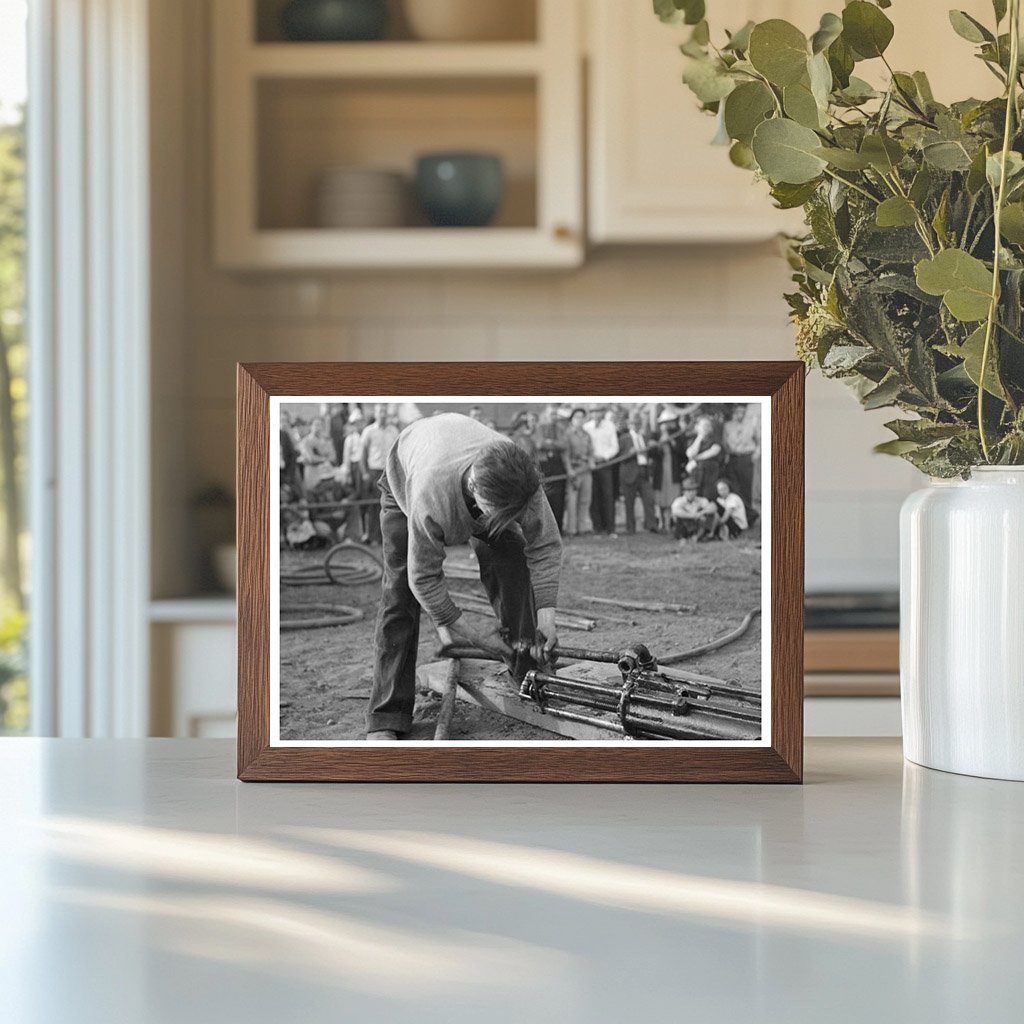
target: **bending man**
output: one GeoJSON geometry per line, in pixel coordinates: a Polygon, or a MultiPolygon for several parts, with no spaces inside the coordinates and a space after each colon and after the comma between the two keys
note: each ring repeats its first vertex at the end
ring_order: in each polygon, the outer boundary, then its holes
{"type": "Polygon", "coordinates": [[[508,438],[464,415],[442,414],[417,421],[403,431],[388,456],[385,472],[380,482],[384,571],[381,602],[375,632],[375,668],[367,718],[367,740],[394,740],[411,729],[415,697],[415,675],[421,607],[432,618],[443,644],[467,645],[500,654],[510,662],[516,678],[548,659],[557,642],[555,617],[561,562],[560,534],[532,459],[508,438]],[[472,626],[450,597],[442,570],[446,547],[468,543],[476,554],[482,579],[498,621],[472,626]]]}

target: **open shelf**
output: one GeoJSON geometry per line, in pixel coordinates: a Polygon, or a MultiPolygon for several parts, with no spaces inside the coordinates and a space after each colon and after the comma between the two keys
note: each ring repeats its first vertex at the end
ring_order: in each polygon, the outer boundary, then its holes
{"type": "Polygon", "coordinates": [[[299,45],[288,43],[268,44],[250,47],[245,58],[254,77],[326,78],[344,76],[353,77],[405,78],[417,76],[501,76],[538,74],[542,66],[543,52],[535,43],[454,43],[382,42],[378,43],[314,43],[299,45]]]}
{"type": "MultiPolygon", "coordinates": [[[[281,22],[281,13],[289,0],[244,0],[249,4],[254,15],[253,28],[249,39],[259,44],[285,43],[290,46],[305,48],[314,44],[285,40],[281,22]]],[[[503,0],[508,27],[502,38],[503,42],[531,42],[537,39],[538,13],[538,0],[503,0]]],[[[375,47],[394,41],[422,42],[415,37],[406,9],[406,0],[388,0],[388,24],[384,40],[356,43],[361,47],[375,47]]],[[[569,0],[558,0],[563,3],[569,0]]]]}
{"type": "Polygon", "coordinates": [[[364,80],[359,79],[305,80],[275,79],[258,83],[258,229],[323,229],[315,215],[315,198],[322,174],[336,167],[360,167],[397,172],[405,177],[408,197],[404,228],[381,228],[386,231],[430,228],[415,199],[414,177],[417,157],[427,152],[476,150],[500,155],[505,173],[505,196],[491,227],[470,229],[476,233],[501,228],[535,228],[537,224],[537,112],[535,79],[436,80],[432,79],[364,80]]]}
{"type": "Polygon", "coordinates": [[[531,39],[500,42],[435,43],[414,41],[398,21],[396,37],[379,42],[303,43],[280,41],[278,0],[220,0],[212,7],[214,106],[212,125],[215,188],[214,241],[217,265],[229,269],[388,267],[562,267],[579,265],[583,258],[582,176],[582,85],[577,8],[564,0],[530,0],[536,23],[531,39]],[[477,228],[432,228],[420,211],[413,185],[419,155],[451,151],[490,153],[501,157],[505,185],[502,203],[491,224],[477,228]],[[379,228],[352,230],[325,225],[318,211],[317,195],[327,173],[351,168],[397,173],[404,177],[410,201],[401,216],[382,199],[379,220],[364,203],[347,223],[381,223],[379,228]]]}

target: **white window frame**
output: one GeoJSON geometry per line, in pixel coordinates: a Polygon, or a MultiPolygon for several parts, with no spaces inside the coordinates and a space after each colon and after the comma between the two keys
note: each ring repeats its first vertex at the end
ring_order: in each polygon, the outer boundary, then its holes
{"type": "Polygon", "coordinates": [[[148,733],[149,463],[149,305],[148,0],[33,0],[29,5],[28,239],[28,320],[30,355],[29,507],[32,550],[30,613],[30,687],[34,734],[79,737],[132,737],[148,733]]]}

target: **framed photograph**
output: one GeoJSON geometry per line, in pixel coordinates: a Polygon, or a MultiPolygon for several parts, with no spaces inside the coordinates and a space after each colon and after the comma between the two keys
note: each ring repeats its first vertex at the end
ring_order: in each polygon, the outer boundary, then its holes
{"type": "Polygon", "coordinates": [[[238,775],[244,781],[799,782],[802,776],[803,526],[803,365],[797,362],[636,363],[308,363],[238,366],[238,775]]]}

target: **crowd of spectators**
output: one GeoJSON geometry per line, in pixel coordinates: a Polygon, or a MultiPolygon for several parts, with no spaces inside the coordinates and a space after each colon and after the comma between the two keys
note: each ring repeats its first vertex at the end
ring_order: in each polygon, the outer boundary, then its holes
{"type": "Polygon", "coordinates": [[[551,404],[540,413],[524,409],[514,420],[510,433],[513,440],[536,459],[553,512],[565,536],[616,536],[621,526],[629,534],[641,529],[654,533],[671,533],[679,542],[733,539],[750,528],[757,516],[757,467],[760,457],[760,408],[749,404],[712,404],[681,407],[655,404],[567,406],[551,404]]]}
{"type": "MultiPolygon", "coordinates": [[[[573,406],[556,404],[523,409],[506,425],[484,419],[481,406],[469,407],[467,414],[506,434],[535,460],[551,507],[564,537],[612,537],[641,530],[673,536],[680,544],[733,539],[747,531],[759,517],[760,406],[753,404],[666,405],[646,403],[573,406]]],[[[419,414],[415,408],[339,404],[307,419],[281,413],[281,479],[283,519],[289,543],[300,544],[322,535],[380,543],[376,487],[402,425],[419,414]]]]}

